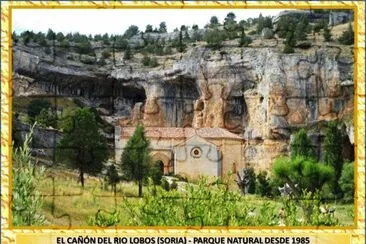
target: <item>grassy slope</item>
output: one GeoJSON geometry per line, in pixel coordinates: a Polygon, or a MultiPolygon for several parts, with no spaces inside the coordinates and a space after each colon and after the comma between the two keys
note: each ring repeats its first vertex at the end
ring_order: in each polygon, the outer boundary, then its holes
{"type": "MultiPolygon", "coordinates": [[[[59,226],[66,226],[70,223],[67,217],[57,218],[65,214],[71,215],[72,226],[87,226],[89,217],[94,216],[99,209],[112,212],[116,205],[121,211],[121,220],[120,225],[124,226],[128,225],[130,215],[123,209],[119,208],[124,195],[132,197],[132,201],[141,201],[137,198],[133,198],[137,195],[137,185],[130,183],[120,183],[117,187],[117,192],[116,203],[112,192],[107,190],[101,189],[101,183],[97,177],[87,177],[84,192],[78,182],[78,176],[76,172],[58,169],[50,169],[47,175],[52,175],[55,180],[55,193],[58,195],[65,195],[72,194],[77,196],[59,196],[54,198],[55,207],[54,216],[52,213],[53,196],[45,196],[44,199],[43,213],[47,219],[46,225],[59,226]]],[[[335,203],[336,209],[335,215],[340,221],[341,225],[353,225],[353,220],[351,214],[353,210],[353,204],[343,204],[335,203]]],[[[53,188],[52,177],[48,177],[40,181],[39,189],[42,195],[52,195],[53,188]]],[[[253,203],[258,203],[258,207],[264,200],[254,195],[246,196],[247,200],[253,203]]],[[[281,206],[280,201],[273,201],[279,210],[281,206]]],[[[332,206],[335,204],[328,204],[332,206]]]]}

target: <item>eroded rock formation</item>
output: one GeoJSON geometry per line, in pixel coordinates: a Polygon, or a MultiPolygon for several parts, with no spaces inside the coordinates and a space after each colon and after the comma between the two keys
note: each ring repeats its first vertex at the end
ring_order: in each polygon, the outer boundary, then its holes
{"type": "MultiPolygon", "coordinates": [[[[67,60],[66,55],[55,48],[56,58],[46,55],[40,47],[16,45],[13,49],[14,75],[13,85],[16,96],[48,95],[78,97],[87,105],[104,109],[103,115],[118,124],[131,126],[143,122],[146,126],[189,127],[201,128],[206,127],[220,127],[243,136],[245,143],[244,157],[247,163],[262,168],[267,168],[273,158],[280,154],[287,152],[291,133],[297,128],[306,127],[323,120],[343,119],[353,115],[353,59],[341,56],[334,47],[313,48],[308,55],[297,54],[285,55],[270,48],[252,48],[224,47],[219,52],[208,49],[202,45],[190,48],[184,53],[159,58],[160,66],[155,68],[144,68],[137,59],[128,64],[120,60],[115,64],[109,61],[105,65],[91,64],[83,64],[76,60],[67,60]]],[[[353,141],[353,129],[352,120],[344,120],[352,143],[353,141]]],[[[96,61],[101,56],[100,49],[96,54],[96,61]]]]}

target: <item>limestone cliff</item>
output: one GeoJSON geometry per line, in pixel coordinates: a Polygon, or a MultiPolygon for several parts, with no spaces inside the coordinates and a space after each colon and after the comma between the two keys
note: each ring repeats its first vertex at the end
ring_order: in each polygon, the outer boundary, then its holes
{"type": "Polygon", "coordinates": [[[322,121],[341,119],[347,127],[350,142],[353,143],[353,58],[343,54],[340,46],[330,46],[314,45],[311,49],[290,54],[284,54],[279,51],[274,40],[261,40],[246,48],[241,48],[229,43],[219,50],[212,50],[199,42],[187,48],[186,52],[157,57],[160,65],[154,68],[145,68],[140,61],[143,55],[136,53],[132,61],[123,60],[122,53],[115,53],[115,62],[110,58],[101,63],[103,47],[95,46],[95,56],[77,55],[71,46],[68,50],[53,45],[50,53],[46,54],[43,49],[35,44],[26,46],[18,44],[13,47],[13,84],[15,96],[37,96],[78,97],[83,103],[97,108],[105,120],[115,124],[132,126],[141,121],[147,126],[188,127],[220,127],[241,135],[245,141],[244,157],[247,163],[260,168],[267,168],[272,158],[287,151],[292,131],[300,127],[311,127],[322,121]]]}

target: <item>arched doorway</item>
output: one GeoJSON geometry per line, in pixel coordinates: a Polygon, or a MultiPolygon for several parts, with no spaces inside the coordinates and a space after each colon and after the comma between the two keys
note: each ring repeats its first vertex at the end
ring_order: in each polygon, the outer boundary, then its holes
{"type": "Polygon", "coordinates": [[[171,159],[165,154],[160,152],[152,155],[153,161],[154,162],[161,162],[162,172],[163,170],[164,175],[166,175],[173,172],[173,165],[171,163],[171,159]]]}

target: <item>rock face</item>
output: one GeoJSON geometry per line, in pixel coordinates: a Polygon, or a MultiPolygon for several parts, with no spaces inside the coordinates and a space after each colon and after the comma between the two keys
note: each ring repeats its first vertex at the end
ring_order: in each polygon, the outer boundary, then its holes
{"type": "MultiPolygon", "coordinates": [[[[299,127],[308,127],[320,121],[327,120],[342,119],[353,114],[353,61],[332,52],[333,48],[319,48],[309,55],[294,54],[288,55],[276,52],[269,48],[251,48],[225,47],[216,52],[201,45],[189,48],[186,53],[159,57],[160,66],[155,68],[146,68],[136,61],[126,64],[118,58],[122,54],[116,54],[118,60],[114,66],[108,59],[105,65],[83,64],[76,60],[68,60],[62,52],[54,48],[56,56],[45,55],[40,47],[25,47],[17,44],[13,49],[14,75],[14,87],[16,96],[42,95],[79,97],[85,103],[96,108],[103,107],[103,115],[115,118],[119,125],[132,126],[142,122],[147,126],[170,127],[192,127],[196,128],[213,127],[224,128],[243,137],[246,143],[243,156],[248,164],[264,169],[269,167],[273,158],[287,152],[291,133],[299,127]]],[[[351,121],[346,124],[353,143],[353,126],[351,121]]],[[[96,60],[101,56],[100,51],[96,53],[96,60]]]]}

